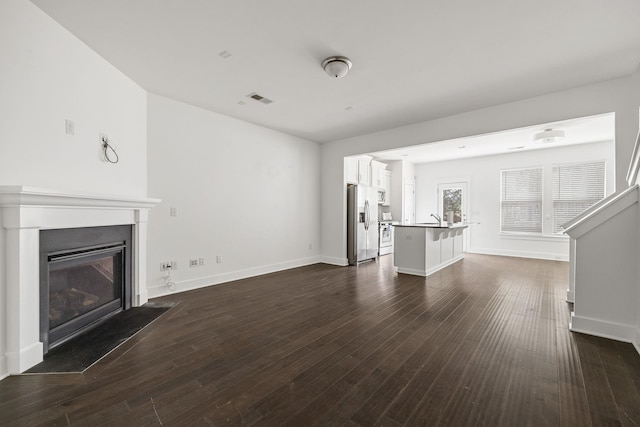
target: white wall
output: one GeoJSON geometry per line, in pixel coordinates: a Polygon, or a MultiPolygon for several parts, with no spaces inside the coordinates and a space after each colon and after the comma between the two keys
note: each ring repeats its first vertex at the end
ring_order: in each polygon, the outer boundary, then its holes
{"type": "MultiPolygon", "coordinates": [[[[5,244],[5,232],[4,227],[0,226],[0,379],[1,379],[7,376],[9,371],[7,359],[5,355],[7,348],[7,327],[8,323],[7,318],[6,304],[7,298],[6,281],[5,244]]],[[[0,224],[2,224],[3,218],[2,208],[0,211],[0,224]]]]}
{"type": "Polygon", "coordinates": [[[576,273],[574,313],[572,315],[572,330],[629,342],[634,342],[636,346],[640,344],[635,338],[634,331],[638,323],[638,278],[637,274],[638,244],[636,229],[638,225],[637,189],[629,197],[632,201],[624,197],[596,214],[591,221],[587,219],[581,228],[586,228],[590,222],[594,225],[590,230],[584,233],[577,229],[571,235],[576,238],[576,273]],[[599,216],[608,217],[601,224],[599,216]]]}
{"type": "Polygon", "coordinates": [[[402,179],[401,183],[402,189],[402,201],[405,201],[410,195],[406,193],[406,185],[411,183],[414,187],[414,195],[413,212],[410,212],[411,208],[410,206],[405,206],[404,202],[401,204],[402,210],[402,215],[399,219],[403,222],[415,222],[416,205],[415,190],[415,175],[416,173],[414,164],[406,160],[402,160],[402,179]],[[409,212],[407,212],[405,208],[409,208],[409,212]]]}
{"type": "Polygon", "coordinates": [[[624,188],[626,173],[638,128],[638,107],[640,100],[638,84],[632,76],[618,79],[482,109],[434,120],[323,144],[321,148],[322,160],[322,254],[324,261],[339,264],[346,261],[345,226],[342,167],[343,157],[402,147],[482,134],[612,112],[616,112],[616,187],[624,188]]]}
{"type": "MultiPolygon", "coordinates": [[[[62,190],[145,197],[147,188],[146,127],[146,92],[117,70],[31,3],[25,0],[1,0],[0,5],[0,110],[0,184],[34,186],[62,190]],[[102,161],[99,140],[100,131],[109,134],[122,160],[115,166],[102,161]],[[65,118],[75,121],[75,137],[65,134],[65,118]]],[[[6,347],[6,313],[4,304],[0,304],[0,379],[7,374],[5,355],[6,347]]],[[[6,301],[4,263],[0,260],[0,301],[6,301]]],[[[0,258],[4,260],[4,232],[0,229],[0,258]]]]}
{"type": "MultiPolygon", "coordinates": [[[[512,153],[468,159],[422,164],[416,166],[416,222],[431,222],[430,213],[437,212],[438,200],[437,193],[438,183],[468,180],[467,199],[468,221],[476,223],[466,231],[470,252],[510,256],[520,256],[536,258],[568,260],[569,250],[567,236],[557,237],[521,237],[500,235],[500,170],[507,169],[543,166],[548,174],[553,165],[589,161],[606,160],[606,196],[614,191],[614,182],[615,144],[611,141],[604,142],[512,153]]],[[[551,193],[551,179],[545,179],[545,193],[551,193]]]]}
{"type": "Polygon", "coordinates": [[[168,293],[159,267],[161,262],[176,260],[179,268],[171,273],[179,291],[316,262],[320,247],[320,195],[319,148],[318,144],[155,95],[149,95],[148,109],[149,196],[162,198],[162,203],[150,212],[148,248],[148,273],[150,297],[168,293]],[[189,258],[205,258],[205,264],[196,268],[189,268],[189,258]],[[177,217],[170,217],[170,207],[177,207],[177,217]],[[222,256],[222,263],[216,264],[216,256],[222,256]]]}
{"type": "MultiPolygon", "coordinates": [[[[637,318],[634,343],[636,349],[640,354],[640,281],[639,281],[635,283],[635,293],[637,296],[636,304],[637,310],[637,318]]],[[[633,84],[634,98],[640,99],[640,64],[639,64],[633,77],[633,84]]],[[[638,250],[636,265],[637,265],[636,277],[640,280],[640,250],[638,250]]],[[[640,248],[640,221],[637,228],[636,226],[637,234],[637,243],[636,248],[640,248]]],[[[639,120],[640,118],[640,111],[636,110],[639,120]]],[[[640,183],[637,178],[636,184],[640,183]]]]}
{"type": "Polygon", "coordinates": [[[0,160],[0,183],[7,185],[25,185],[64,190],[146,197],[146,92],[28,1],[22,0],[3,0],[0,4],[0,57],[4,59],[0,71],[0,160]],[[118,151],[120,163],[113,165],[102,160],[99,132],[107,133],[118,151]],[[75,122],[75,137],[65,134],[65,118],[75,122]]]}
{"type": "Polygon", "coordinates": [[[403,193],[403,162],[398,160],[399,161],[384,161],[387,165],[387,169],[391,171],[391,189],[390,210],[393,220],[399,221],[402,219],[403,199],[402,201],[403,193]]]}

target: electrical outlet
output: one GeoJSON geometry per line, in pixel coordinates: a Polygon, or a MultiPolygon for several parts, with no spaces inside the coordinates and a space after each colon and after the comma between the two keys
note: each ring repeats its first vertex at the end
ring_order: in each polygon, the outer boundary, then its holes
{"type": "Polygon", "coordinates": [[[205,259],[201,257],[201,258],[198,259],[199,266],[200,264],[201,266],[205,264],[205,259]]]}
{"type": "Polygon", "coordinates": [[[198,259],[190,259],[190,267],[196,267],[200,264],[198,264],[198,259]]]}
{"type": "Polygon", "coordinates": [[[308,249],[311,250],[313,249],[313,244],[310,243],[308,246],[308,249]]]}
{"type": "Polygon", "coordinates": [[[170,210],[170,216],[173,217],[177,217],[177,208],[175,207],[171,207],[170,210]]]}
{"type": "Polygon", "coordinates": [[[217,257],[216,255],[216,263],[220,264],[221,262],[222,264],[222,257],[218,255],[217,257]]]}
{"type": "Polygon", "coordinates": [[[160,271],[172,270],[172,262],[164,262],[160,264],[160,271]]]}
{"type": "Polygon", "coordinates": [[[73,136],[75,133],[75,126],[73,121],[66,119],[65,122],[66,129],[66,133],[73,136]]]}

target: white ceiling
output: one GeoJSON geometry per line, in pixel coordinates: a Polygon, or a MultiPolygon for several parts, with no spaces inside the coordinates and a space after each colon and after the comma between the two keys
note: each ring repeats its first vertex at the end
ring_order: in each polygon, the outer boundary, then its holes
{"type": "Polygon", "coordinates": [[[147,91],[315,141],[324,142],[395,127],[631,74],[640,62],[640,2],[636,0],[538,0],[534,1],[492,0],[477,1],[357,0],[36,0],[32,1],[147,91]],[[354,64],[350,73],[342,79],[330,79],[319,66],[324,58],[336,54],[348,56],[354,64]],[[275,101],[268,106],[245,97],[254,91],[275,101]],[[232,54],[227,60],[218,55],[224,50],[232,54]]]}
{"type": "Polygon", "coordinates": [[[615,140],[615,115],[611,113],[602,115],[544,124],[544,125],[521,128],[507,131],[414,146],[399,149],[368,153],[379,160],[406,160],[416,164],[509,153],[541,149],[556,148],[564,146],[615,140]],[[566,133],[564,140],[552,143],[546,143],[534,142],[534,134],[550,128],[556,130],[562,130],[566,133]]]}

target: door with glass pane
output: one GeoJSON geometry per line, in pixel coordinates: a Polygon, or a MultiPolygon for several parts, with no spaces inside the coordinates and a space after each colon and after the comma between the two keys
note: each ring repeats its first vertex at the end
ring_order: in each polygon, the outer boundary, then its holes
{"type": "Polygon", "coordinates": [[[466,201],[466,194],[467,182],[458,182],[456,183],[446,183],[438,185],[438,202],[439,214],[441,217],[443,222],[450,220],[454,223],[467,222],[466,201]]]}
{"type": "MultiPolygon", "coordinates": [[[[444,183],[438,184],[438,212],[444,225],[448,221],[455,223],[467,222],[467,182],[454,182],[452,183],[444,183]]],[[[464,233],[463,246],[465,251],[467,248],[467,232],[464,233]]]]}

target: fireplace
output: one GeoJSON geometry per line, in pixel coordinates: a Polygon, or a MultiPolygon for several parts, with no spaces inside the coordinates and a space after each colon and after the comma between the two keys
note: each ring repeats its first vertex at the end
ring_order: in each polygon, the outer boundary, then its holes
{"type": "Polygon", "coordinates": [[[44,353],[82,332],[96,325],[113,314],[131,307],[131,225],[119,226],[40,230],[40,335],[44,353]]]}
{"type": "MultiPolygon", "coordinates": [[[[23,186],[0,186],[0,271],[5,271],[0,277],[0,297],[7,297],[0,311],[0,324],[7,325],[4,332],[0,331],[0,378],[9,374],[21,373],[42,361],[43,355],[60,337],[47,338],[47,343],[42,342],[43,321],[50,322],[49,327],[58,328],[72,319],[84,319],[86,314],[82,312],[66,314],[60,324],[50,321],[48,311],[41,313],[41,294],[51,298],[49,291],[41,293],[41,261],[40,233],[58,230],[81,229],[96,231],[103,227],[122,226],[129,227],[128,240],[121,255],[114,253],[108,254],[111,261],[100,261],[89,268],[109,272],[111,262],[114,268],[114,283],[124,280],[124,288],[116,284],[109,298],[92,301],[99,296],[82,288],[75,287],[77,295],[86,292],[92,295],[80,300],[79,305],[101,306],[123,305],[115,310],[125,309],[129,306],[140,306],[147,302],[146,246],[148,211],[159,203],[159,199],[69,192],[23,186]],[[124,264],[125,275],[122,280],[116,272],[120,263],[124,264]],[[120,291],[120,303],[117,297],[120,291]]],[[[93,250],[110,252],[128,238],[106,239],[94,243],[86,242],[74,243],[75,237],[67,237],[62,240],[70,244],[66,247],[47,248],[47,258],[51,256],[55,267],[50,268],[62,276],[68,274],[64,269],[78,263],[97,261],[88,253],[93,250]],[[89,258],[81,260],[85,254],[89,258]]],[[[61,277],[54,277],[52,281],[58,281],[61,277]]]]}

